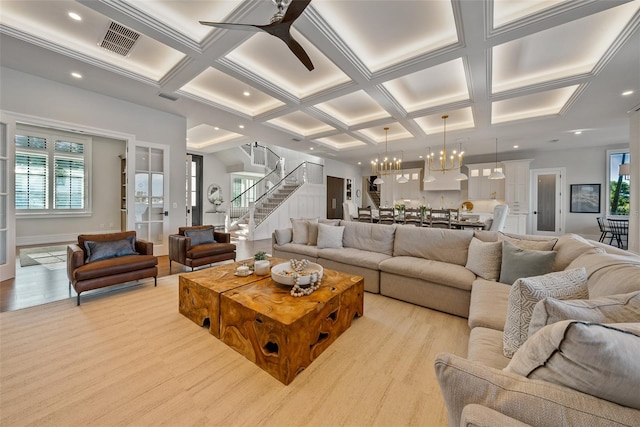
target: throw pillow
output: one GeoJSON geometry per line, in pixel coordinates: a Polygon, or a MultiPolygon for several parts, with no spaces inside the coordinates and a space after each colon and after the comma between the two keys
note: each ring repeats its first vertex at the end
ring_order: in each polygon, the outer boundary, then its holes
{"type": "Polygon", "coordinates": [[[552,272],[553,267],[556,255],[555,251],[545,251],[524,249],[514,245],[507,241],[503,241],[500,277],[500,282],[512,285],[517,279],[546,274],[552,272]]]}
{"type": "Polygon", "coordinates": [[[529,338],[544,326],[564,320],[575,320],[602,323],[615,323],[640,322],[640,291],[630,293],[583,300],[560,300],[553,298],[546,298],[535,305],[528,331],[529,338]]]}
{"type": "Polygon", "coordinates": [[[327,248],[343,248],[343,242],[342,242],[345,226],[334,226],[320,223],[318,226],[318,234],[317,245],[318,249],[327,248]]]}
{"type": "Polygon", "coordinates": [[[292,231],[291,227],[286,229],[276,229],[274,233],[275,233],[275,237],[277,245],[284,245],[284,244],[292,242],[292,231]]]}
{"type": "Polygon", "coordinates": [[[556,238],[551,239],[531,236],[527,236],[530,238],[525,238],[524,236],[510,235],[500,232],[499,231],[498,238],[499,241],[506,241],[514,245],[524,249],[528,249],[544,251],[552,251],[558,239],[556,238]]]}
{"type": "Polygon", "coordinates": [[[503,352],[506,357],[512,357],[517,350],[528,338],[528,331],[534,308],[537,302],[547,297],[553,297],[559,299],[569,299],[588,298],[587,277],[585,268],[552,273],[541,276],[518,279],[510,289],[507,314],[503,337],[503,352]]]}
{"type": "Polygon", "coordinates": [[[298,219],[294,218],[290,218],[292,225],[292,242],[298,244],[302,244],[306,245],[310,243],[310,241],[317,241],[317,234],[310,236],[309,225],[311,223],[316,223],[317,225],[318,219],[316,218],[300,218],[298,219]]]}
{"type": "Polygon", "coordinates": [[[535,334],[518,350],[505,370],[533,379],[538,379],[574,389],[624,406],[640,409],[640,394],[638,390],[640,375],[637,358],[640,353],[640,323],[601,324],[568,320],[546,326],[535,334]]]}
{"type": "Polygon", "coordinates": [[[98,242],[94,241],[85,241],[85,249],[87,253],[87,263],[121,256],[138,254],[135,250],[135,236],[130,236],[124,239],[109,241],[102,241],[98,242]]]}
{"type": "Polygon", "coordinates": [[[494,281],[498,280],[501,270],[502,246],[502,242],[484,242],[473,236],[469,246],[467,262],[465,267],[481,278],[494,281]]]}
{"type": "Polygon", "coordinates": [[[213,234],[214,229],[211,226],[210,228],[194,229],[185,230],[184,233],[185,237],[189,237],[191,240],[191,247],[203,244],[214,243],[215,241],[213,234]]]}
{"type": "Polygon", "coordinates": [[[318,235],[318,224],[320,223],[330,225],[339,225],[340,220],[315,219],[311,219],[308,223],[309,230],[308,245],[317,245],[318,235]]]}

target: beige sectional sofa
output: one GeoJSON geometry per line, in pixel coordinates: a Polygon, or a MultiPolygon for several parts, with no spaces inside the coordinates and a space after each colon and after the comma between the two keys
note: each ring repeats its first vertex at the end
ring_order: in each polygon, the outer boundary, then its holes
{"type": "MultiPolygon", "coordinates": [[[[273,255],[282,258],[306,258],[325,267],[363,276],[366,290],[463,317],[468,317],[470,332],[467,358],[444,353],[437,356],[435,367],[448,410],[450,425],[629,425],[640,426],[640,406],[607,394],[601,395],[600,389],[614,388],[609,393],[624,393],[619,385],[604,386],[612,379],[605,374],[595,390],[579,391],[583,385],[563,384],[557,372],[546,379],[539,373],[558,364],[551,358],[571,352],[555,349],[545,361],[549,366],[533,369],[531,374],[517,371],[516,362],[532,363],[527,351],[541,352],[544,346],[533,342],[526,329],[513,359],[505,356],[505,326],[509,317],[509,330],[513,329],[513,321],[523,322],[521,317],[535,316],[527,321],[540,323],[536,337],[553,328],[566,327],[567,331],[552,332],[563,338],[572,336],[568,331],[582,327],[584,322],[559,322],[543,327],[553,316],[542,317],[537,303],[522,309],[525,314],[513,313],[514,297],[532,281],[534,290],[539,276],[507,284],[499,281],[506,268],[523,267],[547,264],[551,272],[539,280],[579,282],[574,289],[563,292],[561,285],[556,300],[571,302],[597,301],[612,296],[624,295],[626,315],[622,323],[615,323],[615,333],[624,330],[623,339],[629,339],[632,347],[640,343],[640,256],[570,234],[558,238],[510,235],[494,232],[435,229],[401,225],[383,225],[345,221],[325,223],[311,219],[294,221],[291,229],[277,230],[273,235],[273,255]],[[509,263],[497,270],[490,265],[508,254],[515,254],[509,263]],[[546,258],[532,261],[528,256],[532,254],[546,258]],[[502,254],[492,253],[508,245],[502,254]]],[[[635,358],[640,351],[639,346],[631,365],[626,366],[616,358],[619,352],[594,357],[599,361],[613,360],[617,368],[623,367],[624,384],[640,389],[640,365],[635,358]]],[[[606,363],[591,370],[596,373],[610,369],[606,363]]],[[[590,354],[598,350],[590,347],[580,353],[590,354]]],[[[597,308],[618,304],[606,301],[597,308]]],[[[568,377],[586,377],[582,372],[568,377]]],[[[589,328],[602,325],[586,323],[589,328]]],[[[541,298],[553,302],[555,298],[541,298]]]]}

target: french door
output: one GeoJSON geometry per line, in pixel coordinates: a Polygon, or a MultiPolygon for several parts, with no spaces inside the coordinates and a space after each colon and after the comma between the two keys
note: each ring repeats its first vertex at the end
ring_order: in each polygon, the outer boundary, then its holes
{"type": "Polygon", "coordinates": [[[168,209],[167,205],[169,198],[169,148],[163,145],[140,142],[136,142],[135,151],[135,162],[130,162],[133,169],[128,171],[134,176],[133,187],[131,191],[129,200],[133,200],[134,208],[128,210],[133,217],[128,222],[133,224],[138,238],[152,242],[154,246],[154,255],[166,255],[168,251],[167,239],[169,227],[168,209]]]}
{"type": "Polygon", "coordinates": [[[15,157],[9,153],[13,149],[13,145],[8,142],[13,140],[13,136],[9,136],[8,124],[0,122],[0,282],[15,277],[15,215],[13,209],[14,205],[13,194],[13,162],[9,159],[15,157]]]}

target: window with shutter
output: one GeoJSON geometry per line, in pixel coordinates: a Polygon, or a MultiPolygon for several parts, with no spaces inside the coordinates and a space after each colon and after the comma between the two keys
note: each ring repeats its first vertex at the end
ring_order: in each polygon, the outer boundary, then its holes
{"type": "Polygon", "coordinates": [[[57,131],[20,126],[15,135],[16,155],[15,195],[16,214],[36,214],[89,213],[88,159],[86,158],[91,139],[86,137],[73,135],[61,136],[57,131]]]}

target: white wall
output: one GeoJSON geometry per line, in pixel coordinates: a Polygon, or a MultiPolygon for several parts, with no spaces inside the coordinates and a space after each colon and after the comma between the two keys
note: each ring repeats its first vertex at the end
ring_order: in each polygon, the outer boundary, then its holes
{"type": "Polygon", "coordinates": [[[632,183],[631,187],[630,202],[630,212],[629,243],[628,247],[630,251],[640,254],[640,111],[637,111],[630,115],[630,145],[631,167],[630,182],[632,183]]]}
{"type": "Polygon", "coordinates": [[[581,149],[578,156],[575,150],[564,150],[542,151],[535,152],[530,168],[535,169],[561,167],[566,167],[566,175],[564,180],[565,186],[562,190],[564,195],[562,208],[565,215],[565,228],[564,233],[575,233],[585,237],[598,239],[600,234],[596,218],[606,214],[605,202],[607,195],[607,179],[606,175],[607,149],[620,148],[626,148],[626,146],[607,146],[609,147],[587,148],[581,149]],[[570,213],[570,188],[571,184],[601,184],[601,214],[575,213],[570,213]]]}
{"type": "MultiPolygon", "coordinates": [[[[123,140],[131,137],[130,145],[140,141],[155,143],[170,147],[170,191],[168,203],[169,217],[169,230],[175,230],[184,221],[185,199],[184,195],[186,119],[184,118],[81,89],[37,77],[6,68],[0,68],[0,110],[10,115],[15,114],[57,123],[70,128],[92,129],[94,134],[110,135],[112,139],[117,135],[123,135],[123,140]]],[[[103,208],[110,213],[104,214],[96,209],[91,217],[81,223],[75,218],[54,220],[49,219],[33,220],[28,224],[18,220],[16,242],[47,243],[64,236],[75,238],[79,232],[107,231],[100,224],[120,223],[112,215],[111,209],[103,208]]],[[[100,171],[100,175],[93,178],[94,200],[102,194],[102,184],[106,185],[104,192],[110,194],[113,182],[120,184],[119,162],[117,157],[110,161],[116,150],[105,147],[106,152],[94,147],[94,167],[101,162],[113,164],[100,171]],[[105,157],[96,157],[96,151],[101,152],[105,157]],[[118,171],[111,177],[111,168],[118,171]]],[[[114,205],[119,209],[119,202],[115,198],[114,205]]],[[[130,146],[129,150],[136,149],[130,146]]]]}

